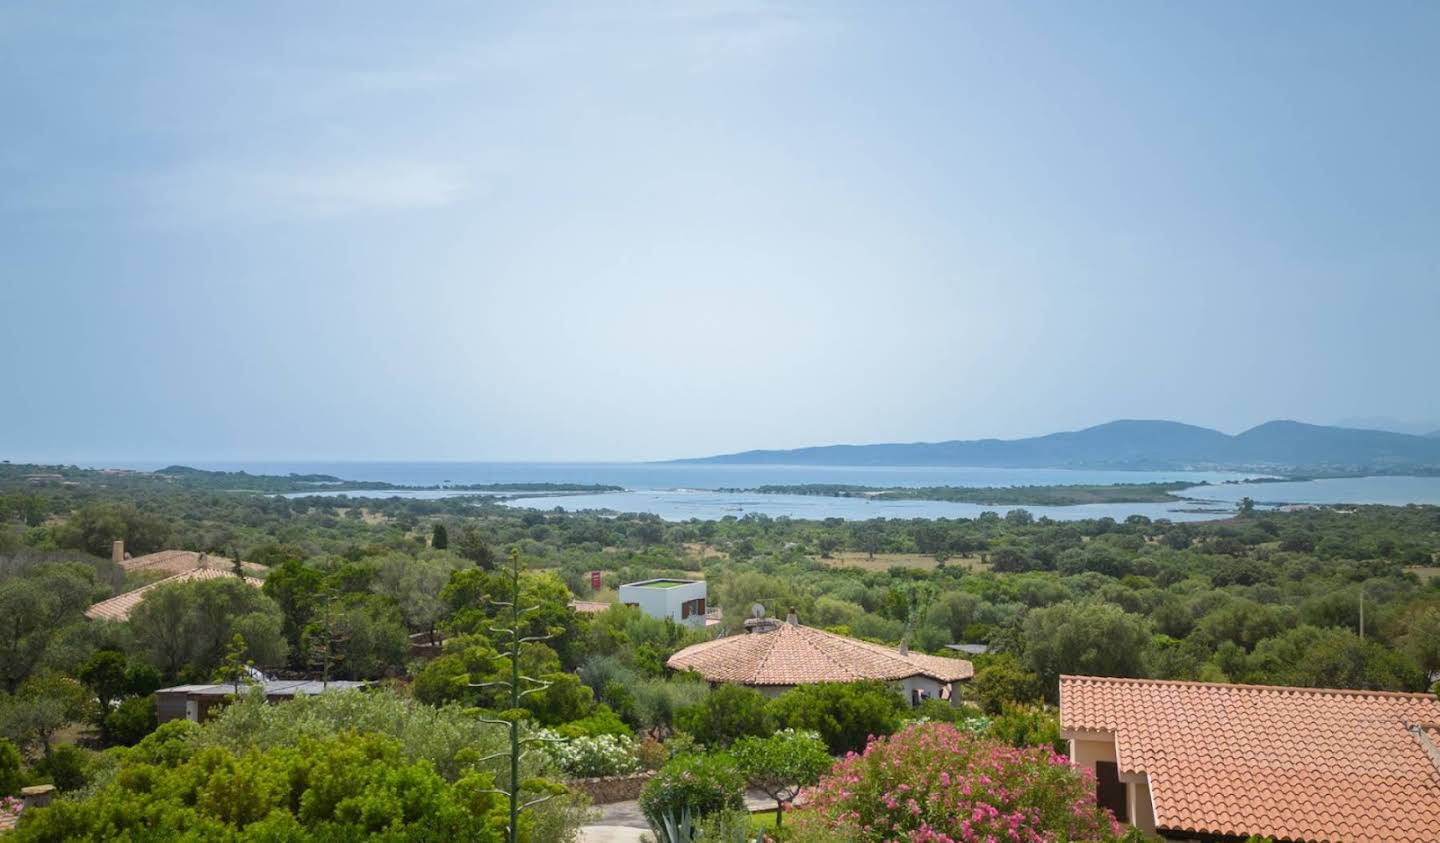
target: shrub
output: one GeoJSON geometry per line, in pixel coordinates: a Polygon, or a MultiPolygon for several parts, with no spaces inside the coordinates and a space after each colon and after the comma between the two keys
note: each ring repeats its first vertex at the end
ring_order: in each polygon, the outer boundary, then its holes
{"type": "Polygon", "coordinates": [[[694,843],[753,843],[757,838],[752,831],[752,815],[743,809],[725,809],[708,815],[695,824],[694,835],[694,843]]]}
{"type": "MultiPolygon", "coordinates": [[[[445,779],[453,781],[468,770],[464,757],[476,759],[509,749],[504,730],[483,723],[457,703],[435,708],[382,689],[304,696],[278,704],[267,704],[261,695],[250,693],[224,708],[217,718],[208,722],[195,738],[201,746],[219,746],[238,752],[250,749],[270,751],[298,744],[304,737],[323,739],[347,730],[382,734],[397,740],[405,760],[427,760],[445,779]]],[[[547,758],[542,755],[528,756],[521,773],[526,777],[543,775],[547,758]]],[[[482,766],[503,781],[508,778],[508,763],[494,758],[482,766]]],[[[156,735],[176,721],[162,725],[156,735]]]]}
{"type": "Polygon", "coordinates": [[[636,752],[637,758],[644,770],[656,770],[661,768],[669,758],[670,753],[666,746],[652,737],[647,736],[637,745],[636,752]]]}
{"type": "Polygon", "coordinates": [[[699,703],[679,710],[674,718],[676,727],[689,733],[705,746],[728,746],[733,740],[745,736],[759,736],[773,732],[774,726],[766,698],[755,689],[733,684],[724,684],[714,690],[699,703]]]}
{"type": "Polygon", "coordinates": [[[641,789],[640,807],[660,843],[683,843],[671,833],[676,826],[685,825],[722,810],[743,808],[743,778],[733,758],[723,753],[681,755],[673,759],[641,789]]]}
{"type": "Polygon", "coordinates": [[[588,716],[559,726],[555,730],[562,736],[571,738],[590,737],[609,735],[627,737],[632,736],[632,731],[610,707],[602,703],[588,716]]]}
{"type": "Polygon", "coordinates": [[[49,779],[59,791],[73,791],[84,787],[88,781],[89,756],[85,751],[72,745],[61,745],[55,747],[36,767],[36,772],[49,779]]]}
{"type": "Polygon", "coordinates": [[[1043,696],[1043,685],[1039,676],[1022,668],[1016,658],[1009,654],[998,654],[986,657],[986,661],[977,671],[969,685],[984,712],[988,714],[998,714],[1006,702],[1022,703],[1039,701],[1043,696]]]}
{"type": "Polygon", "coordinates": [[[1065,758],[1043,748],[1018,749],[965,733],[948,724],[929,723],[910,727],[891,737],[873,740],[863,753],[846,756],[808,795],[804,806],[793,813],[792,832],[799,843],[919,839],[1007,843],[1038,840],[1115,841],[1122,830],[1107,812],[1096,806],[1091,785],[1065,758]]]}
{"type": "MultiPolygon", "coordinates": [[[[115,778],[86,799],[57,801],[51,807],[31,809],[13,834],[14,843],[87,839],[143,839],[234,840],[243,829],[246,840],[349,840],[376,837],[394,841],[459,839],[499,843],[507,809],[489,790],[493,781],[488,774],[470,773],[453,784],[445,782],[428,763],[405,761],[396,742],[379,736],[344,736],[318,741],[306,738],[294,747],[238,754],[216,747],[195,750],[179,764],[153,763],[132,749],[115,778]]],[[[522,816],[522,831],[534,827],[530,812],[522,816]]]]}
{"type": "Polygon", "coordinates": [[[832,754],[838,755],[862,749],[871,737],[887,735],[899,728],[904,707],[903,699],[890,685],[878,682],[824,683],[797,687],[783,694],[772,702],[771,709],[780,726],[818,732],[832,754]]]}
{"type": "Polygon", "coordinates": [[[0,738],[0,797],[17,794],[22,786],[22,758],[19,752],[12,743],[4,738],[0,738]]]}
{"type": "Polygon", "coordinates": [[[131,747],[155,729],[157,724],[156,701],[153,695],[138,697],[128,697],[104,718],[104,730],[112,742],[131,747]]]}
{"type": "Polygon", "coordinates": [[[607,734],[590,737],[580,737],[556,743],[546,743],[547,751],[563,771],[572,778],[585,778],[627,775],[638,772],[641,768],[634,739],[607,734]]]}
{"type": "Polygon", "coordinates": [[[1069,744],[1060,734],[1058,714],[1056,710],[1040,705],[1006,705],[1000,715],[990,721],[986,735],[1015,747],[1038,746],[1048,746],[1058,753],[1064,752],[1069,744]]]}

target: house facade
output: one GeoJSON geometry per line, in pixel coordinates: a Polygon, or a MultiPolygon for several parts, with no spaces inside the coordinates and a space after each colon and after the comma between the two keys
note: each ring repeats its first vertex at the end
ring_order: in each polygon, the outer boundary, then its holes
{"type": "Polygon", "coordinates": [[[707,589],[705,581],[659,578],[619,586],[619,602],[638,607],[646,614],[658,618],[671,618],[677,623],[702,629],[706,624],[707,602],[707,589]]]}

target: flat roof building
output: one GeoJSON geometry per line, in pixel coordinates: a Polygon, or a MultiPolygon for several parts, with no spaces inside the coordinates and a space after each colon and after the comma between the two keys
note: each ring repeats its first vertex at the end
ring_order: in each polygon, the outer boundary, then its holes
{"type": "MultiPolygon", "coordinates": [[[[228,698],[235,695],[235,686],[230,683],[215,684],[189,684],[162,689],[156,692],[157,720],[161,723],[177,719],[187,719],[201,724],[210,718],[213,708],[224,705],[228,698]]],[[[305,696],[363,688],[367,683],[356,681],[331,681],[327,683],[316,680],[273,680],[257,684],[241,685],[242,694],[258,689],[264,693],[267,701],[272,703],[293,699],[298,696],[305,696]]]]}
{"type": "Polygon", "coordinates": [[[679,623],[694,627],[706,626],[707,600],[707,586],[704,580],[658,578],[622,585],[619,589],[619,601],[627,605],[636,606],[649,616],[660,618],[670,618],[679,623]]]}

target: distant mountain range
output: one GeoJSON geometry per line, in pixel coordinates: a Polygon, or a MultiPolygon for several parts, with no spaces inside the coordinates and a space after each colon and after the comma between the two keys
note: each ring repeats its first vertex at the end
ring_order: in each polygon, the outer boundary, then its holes
{"type": "Polygon", "coordinates": [[[1013,440],[990,439],[940,442],[818,446],[786,450],[759,450],[677,461],[686,463],[741,464],[948,466],[1170,470],[1185,468],[1238,469],[1325,473],[1440,471],[1440,431],[1424,436],[1374,430],[1313,425],[1292,421],[1271,421],[1236,435],[1171,421],[1120,420],[1077,431],[1013,440]]]}

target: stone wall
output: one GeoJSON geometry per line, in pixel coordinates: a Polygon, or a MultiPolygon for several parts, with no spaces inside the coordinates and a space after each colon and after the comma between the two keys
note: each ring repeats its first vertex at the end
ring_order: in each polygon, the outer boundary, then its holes
{"type": "Polygon", "coordinates": [[[584,793],[590,797],[592,804],[599,805],[638,799],[641,787],[654,775],[653,770],[626,776],[569,780],[566,784],[572,791],[584,793]]]}

